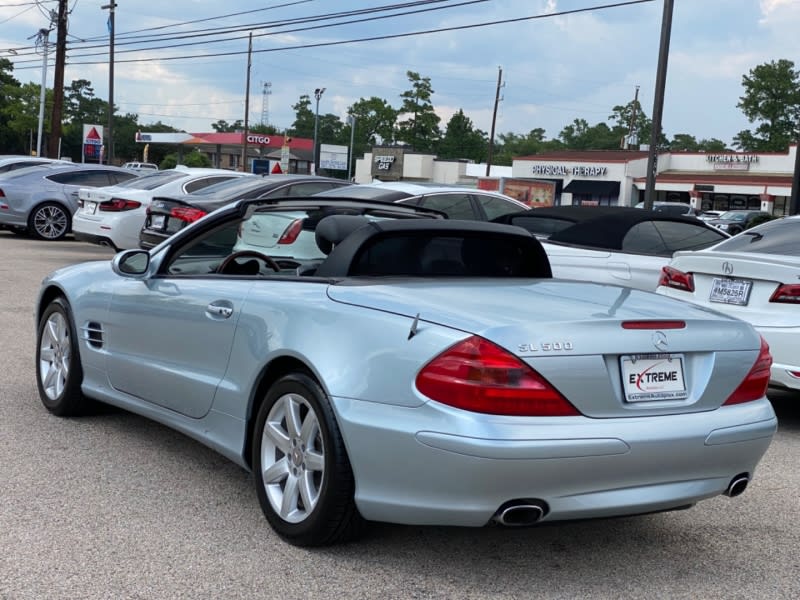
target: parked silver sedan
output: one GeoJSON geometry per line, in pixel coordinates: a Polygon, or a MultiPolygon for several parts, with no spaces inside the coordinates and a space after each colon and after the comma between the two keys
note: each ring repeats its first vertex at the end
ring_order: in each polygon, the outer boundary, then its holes
{"type": "Polygon", "coordinates": [[[517,226],[433,218],[442,213],[394,204],[317,198],[241,201],[211,213],[150,250],[128,250],[107,261],[69,266],[44,279],[37,303],[36,380],[43,405],[55,415],[77,415],[95,399],[141,414],[196,438],[253,473],[256,493],[267,520],[283,538],[300,545],[330,544],[354,538],[368,520],[420,525],[517,526],[568,519],[629,515],[682,508],[721,494],[737,496],[745,490],[778,425],[765,393],[772,363],[768,347],[749,323],[676,300],[629,288],[552,279],[548,258],[537,239],[517,226]],[[317,241],[319,256],[307,260],[289,256],[293,244],[237,251],[240,237],[254,219],[271,237],[287,227],[287,212],[317,241]]]}
{"type": "Polygon", "coordinates": [[[42,240],[59,240],[71,231],[72,217],[78,206],[78,190],[82,187],[100,187],[114,185],[139,176],[136,172],[111,166],[62,162],[55,162],[9,172],[0,178],[0,224],[17,232],[26,232],[42,240]]]}

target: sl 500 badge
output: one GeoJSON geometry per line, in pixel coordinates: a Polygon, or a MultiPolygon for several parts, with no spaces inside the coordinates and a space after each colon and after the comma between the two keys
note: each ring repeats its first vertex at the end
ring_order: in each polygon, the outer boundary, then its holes
{"type": "Polygon", "coordinates": [[[522,353],[544,351],[544,352],[557,351],[571,351],[574,349],[572,342],[566,341],[560,341],[558,342],[547,342],[520,344],[518,347],[518,352],[522,353]]]}

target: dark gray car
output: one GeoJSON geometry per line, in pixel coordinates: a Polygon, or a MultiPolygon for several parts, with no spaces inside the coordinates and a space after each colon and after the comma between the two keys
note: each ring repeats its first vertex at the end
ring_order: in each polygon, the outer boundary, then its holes
{"type": "Polygon", "coordinates": [[[10,172],[0,179],[0,225],[20,233],[28,233],[42,240],[59,240],[71,231],[72,217],[78,205],[78,190],[83,187],[100,187],[114,185],[139,176],[136,172],[112,166],[85,164],[51,163],[10,172]]]}

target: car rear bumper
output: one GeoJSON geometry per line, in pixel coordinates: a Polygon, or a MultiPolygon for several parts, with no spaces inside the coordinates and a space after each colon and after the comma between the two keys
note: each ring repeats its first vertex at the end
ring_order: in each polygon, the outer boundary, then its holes
{"type": "Polygon", "coordinates": [[[432,403],[410,408],[340,398],[333,401],[356,478],[356,503],[365,519],[410,524],[480,526],[488,523],[501,505],[517,499],[538,500],[548,508],[543,521],[618,516],[680,508],[723,493],[735,476],[746,472],[751,478],[778,425],[773,410],[767,399],[701,413],[655,417],[616,419],[573,417],[541,419],[500,417],[467,413],[432,403]]]}
{"type": "Polygon", "coordinates": [[[83,232],[79,232],[73,231],[73,235],[76,240],[109,247],[117,249],[111,239],[107,236],[99,235],[83,232]]]}
{"type": "Polygon", "coordinates": [[[138,247],[142,249],[146,249],[148,250],[156,246],[169,237],[169,236],[148,231],[142,230],[139,235],[138,247]]]}

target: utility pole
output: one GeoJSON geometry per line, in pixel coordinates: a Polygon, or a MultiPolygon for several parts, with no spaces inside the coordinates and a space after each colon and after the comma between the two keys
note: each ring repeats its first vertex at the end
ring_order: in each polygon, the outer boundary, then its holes
{"type": "Polygon", "coordinates": [[[318,171],[318,132],[319,110],[319,103],[323,93],[325,92],[326,88],[316,88],[314,92],[316,103],[315,113],[314,130],[314,170],[313,175],[316,175],[318,171]]]}
{"type": "Polygon", "coordinates": [[[793,215],[800,214],[800,136],[796,142],[795,151],[795,162],[789,207],[788,214],[793,215]]]}
{"type": "Polygon", "coordinates": [[[117,6],[116,2],[112,0],[110,4],[102,5],[101,10],[109,9],[108,28],[110,37],[109,48],[109,89],[108,112],[108,130],[107,134],[108,144],[106,164],[112,164],[113,156],[113,126],[114,104],[114,52],[115,30],[115,9],[117,6]]]}
{"type": "Polygon", "coordinates": [[[652,210],[655,197],[655,183],[657,167],[658,144],[661,132],[664,97],[670,40],[673,9],[673,0],[664,0],[661,35],[656,80],[651,137],[648,158],[644,208],[652,210]]]}
{"type": "Polygon", "coordinates": [[[47,65],[49,44],[49,29],[40,29],[36,36],[36,46],[42,45],[43,51],[42,73],[40,91],[40,102],[38,120],[36,155],[38,157],[42,156],[41,150],[46,96],[47,65]]]}
{"type": "Polygon", "coordinates": [[[247,162],[248,142],[247,142],[249,122],[249,107],[250,85],[252,46],[252,32],[250,32],[249,37],[246,79],[245,108],[244,121],[243,144],[241,162],[241,169],[243,172],[247,172],[247,162]]]}
{"type": "Polygon", "coordinates": [[[352,168],[354,149],[354,134],[356,122],[356,117],[352,114],[347,116],[347,121],[351,127],[350,145],[348,159],[348,181],[351,182],[352,180],[352,168]]]}
{"type": "MultiPolygon", "coordinates": [[[[621,141],[621,149],[629,149],[631,141],[633,138],[633,134],[636,122],[638,103],[639,88],[638,84],[635,88],[635,95],[632,107],[632,113],[629,125],[628,135],[621,141]]],[[[637,145],[638,143],[638,135],[637,137],[637,145]]]]}
{"type": "Polygon", "coordinates": [[[56,53],[54,73],[53,105],[51,117],[51,134],[49,140],[49,147],[48,156],[52,158],[60,158],[59,151],[62,128],[62,122],[64,91],[64,75],[66,51],[68,0],[59,0],[58,10],[56,16],[56,27],[57,31],[56,46],[56,53]]]}
{"type": "Polygon", "coordinates": [[[498,66],[498,76],[492,121],[487,156],[487,163],[485,176],[489,177],[492,163],[493,155],[495,131],[496,119],[500,97],[500,91],[503,86],[502,81],[502,67],[498,66]]]}

